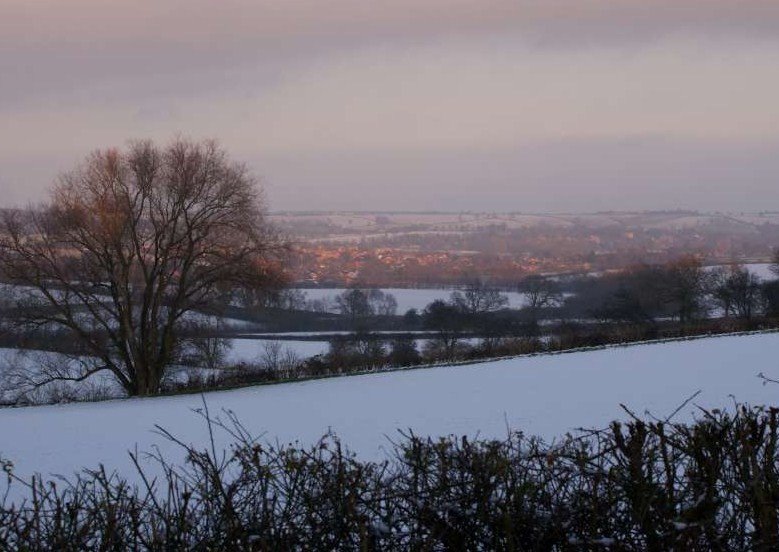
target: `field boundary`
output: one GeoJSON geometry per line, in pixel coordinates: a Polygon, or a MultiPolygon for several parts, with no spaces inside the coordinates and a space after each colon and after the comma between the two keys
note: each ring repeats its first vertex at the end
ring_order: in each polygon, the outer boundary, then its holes
{"type": "Polygon", "coordinates": [[[204,395],[245,389],[340,378],[439,368],[464,366],[490,363],[502,361],[600,351],[613,349],[655,345],[718,338],[773,334],[779,333],[779,327],[754,330],[717,333],[711,332],[703,334],[616,343],[578,347],[566,349],[471,359],[448,361],[401,366],[390,366],[344,372],[252,383],[227,385],[208,389],[183,389],[147,397],[133,397],[111,398],[36,405],[0,404],[0,409],[9,408],[23,408],[56,406],[64,404],[73,404],[135,400],[152,400],[160,398],[199,394],[204,395]]]}
{"type": "Polygon", "coordinates": [[[566,354],[592,352],[612,349],[655,345],[669,343],[691,341],[724,337],[736,337],[779,333],[779,328],[768,328],[764,329],[719,333],[711,333],[688,336],[656,339],[580,347],[554,351],[546,351],[464,360],[429,363],[416,365],[396,366],[351,371],[347,373],[337,373],[303,377],[274,381],[251,383],[243,385],[232,385],[212,389],[198,390],[185,390],[159,395],[155,397],[135,397],[107,400],[149,399],[170,396],[219,393],[251,388],[307,382],[322,380],[398,372],[491,363],[502,361],[547,356],[557,356],[566,354]]]}

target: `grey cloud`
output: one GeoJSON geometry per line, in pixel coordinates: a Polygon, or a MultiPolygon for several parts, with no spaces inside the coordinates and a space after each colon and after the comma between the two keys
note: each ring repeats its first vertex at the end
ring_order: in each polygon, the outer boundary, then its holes
{"type": "Polygon", "coordinates": [[[610,140],[572,140],[542,143],[509,150],[486,152],[409,153],[389,152],[383,154],[353,153],[338,155],[297,155],[295,159],[264,157],[253,161],[271,183],[269,197],[274,208],[296,210],[401,210],[567,212],[587,212],[603,210],[668,209],[684,208],[706,210],[750,211],[779,210],[779,199],[775,192],[779,170],[778,143],[716,142],[686,141],[660,136],[627,136],[610,140]]]}
{"type": "Polygon", "coordinates": [[[123,94],[174,95],[185,90],[220,90],[227,80],[235,82],[235,72],[255,72],[260,84],[279,79],[285,67],[329,52],[402,41],[430,41],[442,36],[507,34],[526,41],[532,48],[611,47],[635,46],[672,34],[696,33],[712,37],[771,40],[779,38],[779,3],[774,0],[617,0],[394,0],[390,2],[366,2],[362,0],[262,0],[165,0],[145,2],[90,0],[5,0],[0,7],[0,73],[3,77],[0,99],[6,106],[42,98],[51,101],[64,97],[86,101],[123,94]]]}
{"type": "MultiPolygon", "coordinates": [[[[746,211],[779,210],[776,186],[779,173],[779,143],[685,141],[669,137],[636,135],[603,139],[574,139],[495,151],[468,151],[302,152],[286,155],[260,155],[241,157],[266,185],[270,205],[276,210],[418,210],[465,211],[585,212],[601,210],[664,209],[684,208],[706,210],[746,211]]],[[[0,205],[19,205],[41,198],[55,174],[72,166],[80,156],[43,154],[20,158],[0,156],[0,205]]]]}
{"type": "Polygon", "coordinates": [[[101,0],[38,0],[5,0],[1,9],[3,34],[0,44],[14,44],[29,47],[52,45],[61,46],[93,46],[97,44],[171,46],[187,44],[201,50],[227,45],[261,44],[266,40],[283,47],[307,42],[319,48],[324,39],[374,38],[385,36],[401,37],[440,32],[487,31],[502,27],[538,31],[562,29],[570,32],[608,34],[609,29],[640,31],[646,29],[700,29],[706,31],[728,30],[739,33],[769,32],[777,29],[779,6],[772,0],[600,0],[394,0],[390,2],[366,2],[362,0],[286,0],[282,2],[275,0],[164,0],[141,3],[124,0],[108,2],[101,0]]]}
{"type": "Polygon", "coordinates": [[[126,137],[164,137],[178,132],[215,132],[267,179],[275,208],[591,210],[596,208],[669,207],[776,209],[777,143],[766,145],[747,141],[767,132],[777,114],[773,101],[750,91],[775,89],[779,44],[779,0],[160,0],[134,3],[127,0],[1,0],[0,5],[0,119],[14,122],[0,128],[0,206],[38,198],[56,173],[71,166],[87,148],[119,143],[126,137]],[[696,137],[705,135],[701,128],[741,137],[728,144],[677,141],[639,134],[602,142],[585,136],[630,132],[633,127],[696,137]],[[501,81],[519,51],[525,65],[532,59],[545,87],[535,87],[521,75],[501,81]],[[680,53],[665,48],[661,62],[641,51],[660,40],[705,37],[680,53]],[[482,151],[460,151],[432,130],[439,125],[471,140],[482,151]],[[526,141],[537,145],[511,149],[514,125],[527,132],[526,141]],[[368,97],[358,114],[340,99],[350,93],[368,97]],[[518,106],[539,115],[508,120],[502,112],[518,106]],[[359,50],[367,53],[356,66],[341,72],[343,60],[359,50]],[[642,77],[662,93],[661,101],[643,95],[642,77]],[[400,142],[428,144],[414,153],[394,151],[400,142]],[[570,130],[578,139],[570,142],[539,143],[570,130]],[[283,138],[309,132],[311,140],[285,145],[283,138]],[[725,62],[702,71],[696,62],[722,58],[725,62]],[[261,117],[242,117],[239,110],[264,110],[261,117]],[[576,60],[581,49],[593,49],[587,63],[576,60]],[[476,74],[477,80],[449,95],[449,91],[476,74]],[[250,156],[282,142],[273,155],[250,156]],[[428,49],[424,64],[415,66],[413,57],[428,49]],[[699,110],[689,94],[705,95],[699,110]],[[622,102],[611,110],[607,104],[612,96],[622,102]],[[424,79],[437,64],[447,68],[424,79]],[[710,48],[706,56],[696,56],[696,48],[710,48]],[[384,86],[372,99],[370,86],[384,86]],[[646,121],[654,117],[664,120],[655,127],[646,121]],[[749,71],[736,70],[755,59],[749,71]],[[579,74],[594,67],[600,74],[579,74]],[[381,63],[396,63],[392,72],[381,63]],[[469,60],[461,55],[478,50],[469,60]]]}

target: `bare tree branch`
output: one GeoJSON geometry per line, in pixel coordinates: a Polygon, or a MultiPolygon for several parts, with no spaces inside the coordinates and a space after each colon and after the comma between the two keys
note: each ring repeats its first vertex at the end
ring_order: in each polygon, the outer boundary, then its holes
{"type": "Polygon", "coordinates": [[[285,247],[265,221],[261,191],[245,166],[230,161],[226,153],[213,141],[194,143],[180,139],[162,149],[147,141],[134,143],[124,152],[112,149],[92,153],[80,166],[60,178],[47,204],[21,212],[6,212],[0,224],[0,261],[3,279],[29,290],[27,323],[66,327],[91,355],[101,360],[102,370],[110,371],[129,394],[155,394],[179,350],[179,329],[188,312],[234,301],[242,289],[255,290],[278,285],[283,278],[280,267],[285,247]]]}

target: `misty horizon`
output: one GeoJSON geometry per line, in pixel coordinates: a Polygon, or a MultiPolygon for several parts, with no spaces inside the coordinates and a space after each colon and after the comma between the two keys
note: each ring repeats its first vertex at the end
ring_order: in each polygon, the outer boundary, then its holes
{"type": "Polygon", "coordinates": [[[0,68],[5,80],[0,90],[0,206],[17,206],[40,200],[59,172],[69,170],[92,150],[124,146],[128,139],[150,138],[164,144],[179,135],[195,139],[214,138],[262,180],[271,210],[334,210],[561,211],[693,209],[711,211],[779,210],[779,195],[775,193],[779,168],[779,5],[769,0],[624,2],[558,0],[551,2],[488,0],[483,2],[430,0],[367,6],[354,0],[336,0],[325,9],[308,0],[281,3],[228,0],[217,7],[206,1],[167,0],[149,6],[81,0],[70,2],[7,0],[0,8],[0,68]]]}

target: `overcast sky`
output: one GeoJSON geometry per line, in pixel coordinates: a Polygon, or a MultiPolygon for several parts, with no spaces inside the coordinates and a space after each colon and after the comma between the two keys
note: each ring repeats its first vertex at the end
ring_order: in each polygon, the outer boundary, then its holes
{"type": "Polygon", "coordinates": [[[704,210],[779,210],[779,0],[177,0],[1,0],[0,17],[0,205],[17,205],[43,198],[53,178],[95,148],[123,145],[129,138],[214,137],[263,178],[273,210],[437,210],[582,211],[613,209],[694,208],[704,210]]]}

